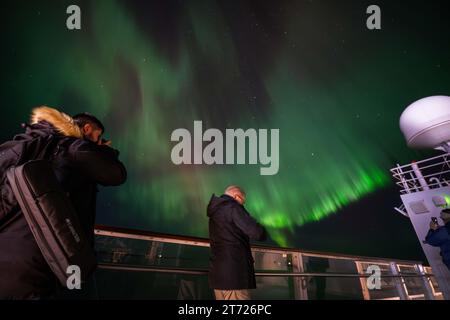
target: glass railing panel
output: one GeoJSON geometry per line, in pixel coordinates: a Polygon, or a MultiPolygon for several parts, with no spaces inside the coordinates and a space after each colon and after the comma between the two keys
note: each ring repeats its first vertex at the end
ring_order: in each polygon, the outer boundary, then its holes
{"type": "MultiPolygon", "coordinates": [[[[317,276],[307,278],[306,282],[309,299],[316,299],[320,300],[325,299],[363,299],[361,288],[360,279],[357,277],[321,277],[317,276]]],[[[323,273],[346,274],[357,274],[358,272],[354,261],[346,259],[317,257],[315,256],[303,255],[303,263],[304,271],[310,273],[323,273]]]]}
{"type": "MultiPolygon", "coordinates": [[[[385,299],[399,299],[399,296],[396,285],[395,278],[389,277],[391,273],[389,264],[385,264],[372,262],[361,262],[361,264],[364,274],[368,267],[372,265],[376,265],[380,267],[381,274],[381,278],[380,289],[372,289],[368,288],[367,292],[368,294],[368,298],[372,300],[385,299]]],[[[363,278],[366,282],[367,284],[367,278],[363,278]]]]}
{"type": "Polygon", "coordinates": [[[151,241],[147,241],[132,239],[121,238],[105,236],[96,236],[95,241],[95,247],[99,263],[129,264],[136,265],[146,265],[150,263],[147,260],[146,255],[152,243],[151,241]]]}
{"type": "MultiPolygon", "coordinates": [[[[435,293],[436,297],[439,299],[443,299],[443,297],[440,290],[439,285],[435,277],[433,276],[430,277],[431,284],[435,293]]],[[[425,272],[428,274],[432,274],[432,268],[430,267],[424,267],[425,272]]]]}
{"type": "Polygon", "coordinates": [[[195,269],[208,267],[210,251],[208,247],[170,243],[133,239],[128,239],[105,236],[96,236],[96,249],[99,262],[104,263],[156,266],[164,267],[191,268],[195,269]]]}
{"type": "Polygon", "coordinates": [[[153,300],[166,299],[173,300],[177,299],[182,300],[200,300],[213,299],[213,291],[209,289],[207,275],[188,275],[152,272],[138,272],[126,271],[104,270],[99,269],[95,274],[97,289],[95,295],[100,299],[128,299],[132,300],[139,299],[149,299],[153,300]]]}
{"type": "Polygon", "coordinates": [[[362,300],[363,296],[358,278],[354,278],[334,277],[312,276],[305,279],[306,280],[308,300],[362,300]]]}
{"type": "Polygon", "coordinates": [[[414,297],[417,296],[424,295],[425,294],[425,290],[422,279],[419,275],[414,267],[415,266],[399,265],[398,266],[401,274],[416,274],[419,276],[417,277],[403,277],[404,284],[405,284],[408,296],[415,299],[423,299],[423,296],[421,297],[414,297]]]}
{"type": "Polygon", "coordinates": [[[295,298],[293,283],[293,277],[281,277],[259,276],[256,277],[257,289],[251,291],[252,299],[263,300],[291,300],[295,298]]]}
{"type": "MultiPolygon", "coordinates": [[[[256,276],[257,289],[252,292],[253,299],[294,299],[293,277],[285,277],[279,276],[275,277],[265,276],[256,276]]],[[[255,262],[255,268],[256,272],[276,272],[281,273],[288,272],[292,272],[291,254],[283,252],[278,253],[274,252],[267,252],[257,249],[252,251],[255,262]]]]}
{"type": "Polygon", "coordinates": [[[159,243],[158,246],[155,265],[163,267],[190,268],[199,268],[203,269],[208,268],[209,261],[210,251],[209,247],[201,247],[197,246],[187,245],[172,243],[159,243]]]}
{"type": "Polygon", "coordinates": [[[278,253],[274,252],[267,252],[259,250],[253,250],[252,252],[255,263],[255,270],[264,271],[284,272],[288,272],[292,271],[291,268],[291,255],[283,252],[278,253]]]}

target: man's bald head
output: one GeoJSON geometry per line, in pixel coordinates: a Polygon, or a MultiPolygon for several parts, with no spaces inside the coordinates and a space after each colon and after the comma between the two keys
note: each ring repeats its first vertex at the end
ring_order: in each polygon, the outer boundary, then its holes
{"type": "Polygon", "coordinates": [[[246,199],[246,194],[244,190],[240,187],[235,185],[233,185],[226,188],[224,193],[229,196],[233,198],[242,205],[245,203],[246,199]]]}

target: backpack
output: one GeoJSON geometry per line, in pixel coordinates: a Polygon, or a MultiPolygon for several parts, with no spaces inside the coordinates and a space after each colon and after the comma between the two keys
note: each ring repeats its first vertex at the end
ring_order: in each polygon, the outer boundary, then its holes
{"type": "Polygon", "coordinates": [[[81,280],[86,280],[96,267],[95,253],[81,227],[78,216],[71,202],[57,180],[51,163],[64,148],[60,147],[71,141],[67,139],[63,139],[55,135],[24,134],[16,136],[13,140],[0,145],[0,190],[2,196],[0,210],[0,231],[4,229],[22,213],[26,220],[42,254],[55,275],[64,287],[70,275],[66,271],[73,266],[77,266],[81,271],[81,280]]]}
{"type": "Polygon", "coordinates": [[[43,160],[33,160],[26,162],[22,165],[8,169],[7,178],[27,223],[42,254],[51,269],[60,282],[62,286],[66,286],[72,272],[77,270],[80,282],[86,280],[95,269],[97,264],[94,251],[80,223],[78,215],[66,193],[61,186],[49,161],[43,160]]]}
{"type": "Polygon", "coordinates": [[[8,169],[19,166],[31,160],[51,160],[55,157],[59,150],[58,138],[54,135],[37,135],[21,134],[15,136],[13,140],[4,143],[0,145],[0,230],[5,228],[14,218],[19,208],[18,203],[13,193],[10,185],[6,177],[8,169]]]}

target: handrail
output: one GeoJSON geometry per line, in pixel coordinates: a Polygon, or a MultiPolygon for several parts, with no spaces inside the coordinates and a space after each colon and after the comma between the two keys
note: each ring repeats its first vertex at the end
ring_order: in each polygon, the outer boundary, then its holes
{"type": "MultiPolygon", "coordinates": [[[[422,176],[423,178],[427,178],[435,176],[439,174],[449,173],[450,171],[450,170],[445,170],[447,171],[443,171],[422,176]]],[[[414,178],[408,179],[404,179],[399,182],[407,182],[414,181],[418,181],[418,178],[416,177],[414,178]]],[[[398,181],[397,183],[399,183],[398,181]]]]}
{"type": "MultiPolygon", "coordinates": [[[[105,236],[110,236],[122,238],[145,240],[150,241],[169,242],[190,245],[209,247],[210,243],[210,239],[197,237],[159,233],[142,230],[124,228],[101,225],[96,225],[94,232],[96,235],[105,236]]],[[[310,256],[341,259],[354,260],[362,262],[368,261],[373,262],[378,262],[386,264],[390,262],[394,261],[400,264],[422,264],[422,261],[406,260],[383,258],[351,255],[312,251],[294,248],[275,247],[259,245],[252,245],[252,249],[268,251],[292,253],[295,252],[310,256]]]]}
{"type": "MultiPolygon", "coordinates": [[[[415,171],[413,170],[409,170],[407,171],[399,170],[403,167],[396,167],[389,170],[394,174],[392,174],[394,177],[404,175],[408,173],[412,173],[415,171]]],[[[444,165],[445,167],[445,164],[449,165],[448,161],[446,159],[445,161],[433,164],[426,166],[421,166],[420,169],[422,170],[427,169],[441,165],[444,165]]],[[[412,167],[413,164],[408,164],[403,166],[404,167],[408,167],[408,166],[412,167]]]]}
{"type": "Polygon", "coordinates": [[[450,184],[447,180],[450,173],[450,161],[449,159],[450,153],[446,153],[431,158],[415,162],[401,166],[397,164],[397,166],[390,169],[391,174],[394,180],[396,185],[400,187],[400,192],[402,195],[411,193],[420,192],[425,190],[450,186],[450,184]],[[424,180],[426,185],[423,185],[424,180]]]}
{"type": "MultiPolygon", "coordinates": [[[[446,158],[446,157],[450,156],[450,153],[446,153],[433,157],[418,161],[414,162],[418,165],[422,163],[425,163],[430,161],[433,160],[440,158],[445,158],[445,159],[444,162],[445,162],[449,161],[446,158]]],[[[394,168],[390,169],[391,172],[396,169],[402,169],[406,167],[412,165],[410,164],[405,164],[407,165],[398,166],[394,168]]]]}
{"type": "MultiPolygon", "coordinates": [[[[155,267],[147,266],[121,265],[116,264],[100,263],[98,266],[99,269],[114,270],[141,272],[153,272],[177,274],[198,275],[207,275],[209,270],[203,269],[179,268],[155,267]]],[[[372,276],[372,274],[363,274],[341,273],[330,273],[322,272],[318,273],[312,272],[255,272],[255,276],[262,277],[333,277],[356,278],[367,278],[372,276]]],[[[381,277],[395,278],[414,277],[434,277],[434,274],[399,273],[398,275],[382,274],[381,277]]]]}

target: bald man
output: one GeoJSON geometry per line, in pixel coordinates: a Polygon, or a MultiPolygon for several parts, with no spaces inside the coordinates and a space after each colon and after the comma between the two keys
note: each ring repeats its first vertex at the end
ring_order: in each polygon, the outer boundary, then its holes
{"type": "Polygon", "coordinates": [[[218,197],[213,194],[207,208],[207,215],[209,218],[209,234],[211,245],[211,252],[209,274],[209,285],[214,291],[217,300],[250,300],[250,294],[249,289],[256,289],[256,284],[254,266],[254,262],[251,251],[250,240],[255,240],[262,241],[266,239],[266,229],[254,219],[250,215],[243,206],[246,200],[246,194],[243,189],[237,186],[231,186],[227,188],[222,196],[218,197]]]}

